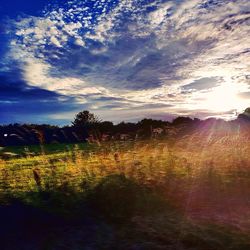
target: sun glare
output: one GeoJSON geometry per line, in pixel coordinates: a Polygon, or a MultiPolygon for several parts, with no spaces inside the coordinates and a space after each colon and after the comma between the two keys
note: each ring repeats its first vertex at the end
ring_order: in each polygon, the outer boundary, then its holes
{"type": "Polygon", "coordinates": [[[220,85],[220,86],[213,88],[213,90],[208,93],[206,93],[206,96],[204,101],[202,105],[205,108],[212,111],[223,112],[230,111],[228,110],[233,110],[240,111],[246,107],[246,100],[242,99],[239,95],[240,90],[238,84],[234,83],[225,82],[220,85]]]}

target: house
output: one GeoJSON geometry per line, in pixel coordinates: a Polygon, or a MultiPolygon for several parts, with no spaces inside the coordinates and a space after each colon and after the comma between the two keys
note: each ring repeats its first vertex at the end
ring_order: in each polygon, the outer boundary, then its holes
{"type": "Polygon", "coordinates": [[[120,140],[126,141],[126,140],[130,139],[130,135],[128,134],[120,134],[120,140]]]}
{"type": "Polygon", "coordinates": [[[103,141],[107,141],[111,139],[111,136],[108,134],[102,134],[101,137],[102,142],[103,141]]]}
{"type": "Polygon", "coordinates": [[[152,129],[152,136],[154,137],[158,137],[158,136],[163,134],[164,130],[165,129],[163,129],[159,127],[160,128],[156,128],[152,129]]]}

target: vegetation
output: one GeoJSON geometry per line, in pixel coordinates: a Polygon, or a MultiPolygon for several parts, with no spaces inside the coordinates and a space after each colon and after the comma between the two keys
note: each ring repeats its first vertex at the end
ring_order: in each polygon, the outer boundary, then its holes
{"type": "MultiPolygon", "coordinates": [[[[81,145],[69,146],[67,150],[52,151],[48,154],[41,150],[40,154],[32,156],[26,148],[26,156],[0,161],[0,190],[2,207],[17,208],[28,212],[29,223],[25,223],[24,229],[37,240],[42,242],[39,249],[198,249],[202,250],[226,249],[239,250],[249,249],[250,245],[250,213],[249,206],[250,178],[250,161],[249,157],[250,149],[246,132],[240,134],[236,131],[226,135],[217,130],[210,129],[197,131],[181,136],[177,139],[152,139],[132,141],[120,141],[104,142],[87,147],[81,145]],[[44,221],[40,221],[41,214],[48,219],[49,227],[44,221]],[[33,232],[34,228],[40,228],[42,235],[33,232]],[[36,217],[31,209],[40,211],[36,217]]],[[[35,242],[27,240],[25,244],[26,249],[34,247],[35,242]]],[[[8,241],[5,249],[14,249],[15,243],[8,241]]]]}
{"type": "Polygon", "coordinates": [[[118,140],[122,138],[127,139],[149,139],[160,133],[162,138],[164,136],[168,138],[172,134],[179,136],[186,134],[191,133],[195,130],[206,129],[213,127],[220,129],[224,128],[228,131],[236,130],[240,127],[244,128],[248,128],[250,123],[249,114],[249,107],[233,121],[225,121],[221,119],[210,118],[205,120],[200,120],[196,118],[192,119],[188,117],[177,117],[171,122],[159,120],[148,119],[144,119],[136,123],[122,122],[118,124],[114,124],[109,121],[102,121],[95,115],[86,110],[77,113],[71,125],[62,127],[49,125],[23,124],[13,124],[0,126],[0,147],[36,145],[53,144],[72,144],[85,142],[89,139],[96,142],[104,140],[118,140]]]}
{"type": "Polygon", "coordinates": [[[235,120],[228,122],[211,118],[203,121],[186,117],[177,117],[172,123],[145,118],[137,123],[121,123],[116,125],[107,121],[100,121],[94,114],[84,111],[77,114],[71,126],[62,128],[46,125],[8,125],[0,128],[1,141],[0,156],[0,221],[4,226],[0,228],[0,236],[1,248],[6,250],[21,249],[127,249],[225,250],[244,250],[250,248],[250,179],[249,108],[235,120]],[[13,234],[19,236],[13,241],[13,234]],[[28,145],[22,145],[28,141],[28,145]]]}
{"type": "Polygon", "coordinates": [[[72,123],[73,126],[78,127],[90,127],[96,124],[100,123],[99,118],[93,114],[86,110],[78,113],[75,117],[74,121],[72,123]]]}

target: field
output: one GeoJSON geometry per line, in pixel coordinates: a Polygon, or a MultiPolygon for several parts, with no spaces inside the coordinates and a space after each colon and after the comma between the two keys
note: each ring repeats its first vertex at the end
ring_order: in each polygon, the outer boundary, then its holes
{"type": "Polygon", "coordinates": [[[221,136],[210,134],[193,134],[176,140],[154,139],[143,141],[117,142],[106,142],[99,145],[59,145],[25,148],[10,148],[2,150],[18,153],[21,157],[0,161],[0,218],[5,226],[0,230],[3,249],[184,249],[210,250],[221,249],[244,250],[250,248],[250,144],[245,136],[238,134],[227,136],[221,136]],[[12,235],[19,235],[16,239],[12,235]]]}

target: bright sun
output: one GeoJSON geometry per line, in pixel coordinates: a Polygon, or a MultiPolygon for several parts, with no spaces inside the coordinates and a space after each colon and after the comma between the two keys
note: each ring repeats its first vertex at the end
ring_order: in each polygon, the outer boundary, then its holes
{"type": "Polygon", "coordinates": [[[239,98],[237,95],[238,90],[233,86],[229,84],[224,83],[218,87],[214,88],[207,96],[205,103],[208,109],[220,111],[225,111],[231,109],[237,109],[236,104],[238,107],[239,98]]]}
{"type": "Polygon", "coordinates": [[[241,110],[245,109],[247,104],[246,100],[241,98],[239,95],[240,91],[239,84],[230,82],[227,82],[223,83],[219,86],[214,88],[209,93],[203,94],[205,95],[204,100],[201,104],[203,108],[209,110],[219,112],[225,112],[231,110],[241,111],[241,110]]]}

